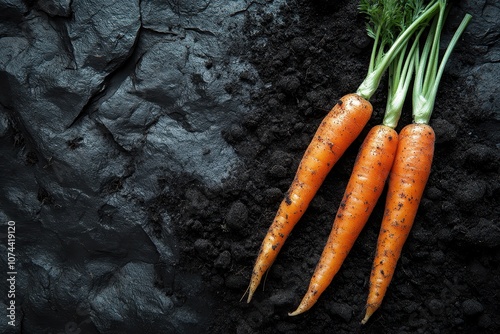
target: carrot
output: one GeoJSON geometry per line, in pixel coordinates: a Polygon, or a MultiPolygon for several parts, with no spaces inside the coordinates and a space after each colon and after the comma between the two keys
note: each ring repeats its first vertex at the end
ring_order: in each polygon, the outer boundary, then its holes
{"type": "Polygon", "coordinates": [[[395,161],[390,173],[388,191],[383,219],[377,244],[377,248],[371,272],[369,293],[366,308],[366,312],[361,324],[366,323],[372,315],[380,306],[393,276],[405,242],[415,219],[419,204],[430,174],[434,150],[435,136],[433,129],[428,124],[432,113],[438,86],[444,70],[445,65],[456,43],[470,20],[471,16],[467,14],[449,44],[438,70],[439,50],[439,38],[444,24],[445,2],[441,1],[439,14],[434,22],[423,49],[421,59],[418,53],[415,54],[417,72],[415,80],[412,100],[413,104],[413,116],[414,124],[408,125],[401,130],[395,161]]]}
{"type": "Polygon", "coordinates": [[[369,100],[376,90],[385,71],[404,45],[406,45],[417,28],[432,17],[437,8],[437,5],[430,6],[403,32],[394,40],[393,30],[399,29],[399,21],[389,14],[399,13],[396,4],[401,4],[392,0],[386,0],[382,2],[392,5],[385,8],[378,6],[372,7],[368,6],[362,10],[371,15],[373,25],[369,31],[369,35],[375,39],[367,75],[355,94],[349,94],[340,99],[323,121],[317,131],[307,149],[300,163],[294,179],[282,202],[272,223],[263,241],[254,266],[249,286],[247,290],[248,294],[247,302],[250,302],[265,272],[269,269],[292,229],[300,219],[328,173],[341,156],[361,132],[371,116],[372,108],[369,100]],[[389,51],[385,50],[390,45],[389,51]]]}
{"type": "MultiPolygon", "coordinates": [[[[389,91],[383,123],[372,128],[365,139],[360,149],[349,181],[334,221],[333,227],[304,297],[296,310],[288,315],[293,316],[303,313],[312,307],[334,278],[369,218],[381,194],[393,163],[398,145],[398,134],[394,129],[397,125],[412,77],[414,68],[414,61],[413,54],[419,45],[415,42],[407,55],[406,50],[406,45],[397,58],[389,67],[389,91]]],[[[421,35],[422,29],[418,33],[416,39],[421,35]]]]}
{"type": "Polygon", "coordinates": [[[434,149],[435,135],[433,129],[427,124],[409,124],[400,131],[400,140],[394,164],[390,174],[388,191],[385,210],[379,237],[378,244],[370,280],[370,291],[367,303],[366,316],[366,321],[380,305],[382,297],[385,293],[394,273],[395,267],[414,220],[423,192],[430,173],[434,149]]]}

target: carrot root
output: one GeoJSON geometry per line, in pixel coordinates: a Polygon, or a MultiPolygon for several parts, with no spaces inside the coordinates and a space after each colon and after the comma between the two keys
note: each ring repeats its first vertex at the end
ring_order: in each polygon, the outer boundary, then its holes
{"type": "Polygon", "coordinates": [[[435,135],[431,126],[424,124],[409,124],[400,131],[400,139],[394,163],[390,173],[386,203],[370,279],[370,285],[366,308],[366,314],[361,323],[366,323],[371,316],[380,306],[391,281],[403,247],[414,221],[422,195],[430,173],[434,150],[435,135]]]}

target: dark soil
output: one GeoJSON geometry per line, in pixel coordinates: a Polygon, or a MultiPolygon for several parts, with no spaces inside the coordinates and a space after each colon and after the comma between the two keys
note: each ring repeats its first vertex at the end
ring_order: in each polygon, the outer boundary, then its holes
{"type": "MultiPolygon", "coordinates": [[[[208,189],[195,180],[180,177],[171,181],[173,197],[162,201],[173,215],[183,268],[189,271],[200,272],[216,299],[211,311],[213,315],[212,333],[500,333],[500,228],[498,219],[500,208],[499,150],[490,129],[495,128],[491,115],[476,105],[474,88],[461,76],[445,71],[431,124],[436,130],[437,139],[433,169],[412,232],[406,244],[394,278],[381,308],[364,327],[360,325],[368,290],[368,282],[384,201],[379,203],[339,273],[314,307],[304,315],[289,317],[286,313],[295,309],[303,295],[325,243],[359,146],[368,129],[381,122],[385,103],[385,83],[372,100],[374,114],[366,129],[333,169],[304,216],[287,241],[266,278],[264,291],[260,286],[251,304],[240,300],[248,284],[252,267],[262,239],[273,218],[278,205],[290,184],[303,153],[321,120],[342,95],[355,91],[365,76],[371,43],[364,30],[364,18],[357,14],[357,1],[314,1],[290,1],[276,14],[247,14],[246,33],[250,43],[235,42],[234,53],[249,60],[257,69],[264,86],[255,89],[249,105],[251,110],[241,122],[225,129],[224,136],[245,163],[220,189],[208,189]]],[[[459,43],[453,55],[455,66],[468,67],[474,62],[474,50],[459,43]]],[[[229,89],[235,94],[242,85],[254,84],[252,75],[243,75],[229,89]]],[[[408,107],[398,129],[412,121],[408,107]]]]}

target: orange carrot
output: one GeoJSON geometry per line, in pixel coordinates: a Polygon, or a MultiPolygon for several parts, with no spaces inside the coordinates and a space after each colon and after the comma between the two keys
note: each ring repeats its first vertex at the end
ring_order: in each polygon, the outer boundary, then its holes
{"type": "Polygon", "coordinates": [[[401,12],[408,14],[409,7],[405,7],[402,2],[386,1],[385,5],[381,6],[366,2],[360,6],[361,11],[369,15],[368,35],[374,39],[374,43],[367,75],[357,90],[356,94],[348,94],[339,101],[321,124],[302,159],[294,180],[279,208],[275,218],[263,241],[253,269],[248,291],[247,303],[251,301],[252,297],[264,274],[271,266],[289,234],[301,217],[330,170],[344,152],[359,134],[370,118],[372,111],[372,106],[368,101],[377,89],[384,73],[395,58],[417,30],[433,16],[439,6],[434,0],[422,11],[415,12],[408,27],[401,31],[402,21],[412,15],[395,15],[401,12]]]}
{"type": "Polygon", "coordinates": [[[269,269],[288,236],[305,211],[308,205],[333,166],[349,146],[358,136],[372,115],[372,106],[367,100],[356,94],[349,94],[342,97],[322,122],[307,149],[300,163],[294,179],[285,197],[281,203],[273,222],[268,231],[263,242],[254,267],[249,288],[248,303],[250,301],[265,272],[269,269]]]}
{"type": "Polygon", "coordinates": [[[370,279],[370,288],[365,317],[361,323],[365,323],[380,305],[394,273],[396,265],[411,228],[427,181],[430,173],[434,149],[435,135],[433,129],[427,124],[409,124],[401,130],[398,148],[389,179],[389,184],[385,210],[377,245],[377,249],[370,279]]]}
{"type": "Polygon", "coordinates": [[[363,143],[359,152],[348,184],[334,222],[333,227],[319,262],[312,277],[308,290],[297,309],[288,315],[293,316],[303,313],[312,307],[329,284],[339,269],[369,217],[383,189],[393,162],[398,142],[397,132],[393,128],[383,125],[379,125],[372,128],[363,143]]]}
{"type": "Polygon", "coordinates": [[[391,281],[403,247],[414,221],[422,195],[430,173],[434,150],[435,136],[433,129],[428,125],[433,109],[439,84],[446,63],[455,45],[471,19],[469,13],[465,16],[449,44],[438,68],[439,54],[439,41],[445,18],[446,2],[440,2],[439,14],[434,21],[431,27],[421,54],[415,52],[416,72],[412,100],[413,124],[408,125],[401,130],[395,161],[390,173],[385,210],[370,278],[370,286],[365,315],[361,323],[365,324],[371,316],[380,306],[391,281]]]}

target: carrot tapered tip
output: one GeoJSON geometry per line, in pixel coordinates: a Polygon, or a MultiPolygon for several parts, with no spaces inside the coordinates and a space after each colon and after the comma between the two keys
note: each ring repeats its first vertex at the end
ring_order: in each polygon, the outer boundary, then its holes
{"type": "Polygon", "coordinates": [[[303,313],[307,311],[312,308],[312,307],[317,301],[320,294],[318,292],[316,287],[312,288],[310,286],[307,292],[301,301],[299,305],[295,311],[288,313],[289,316],[295,316],[303,313]]]}
{"type": "Polygon", "coordinates": [[[252,288],[252,284],[250,284],[245,291],[243,295],[240,300],[240,302],[244,299],[248,292],[247,303],[250,303],[251,300],[255,291],[255,288],[252,288]]]}
{"type": "Polygon", "coordinates": [[[304,299],[300,304],[295,311],[288,313],[289,316],[295,316],[303,313],[310,309],[314,303],[314,302],[310,304],[304,303],[304,299]]]}
{"type": "Polygon", "coordinates": [[[289,312],[288,315],[291,316],[295,316],[300,314],[304,312],[301,309],[300,311],[300,306],[298,309],[293,312],[289,312]]]}
{"type": "Polygon", "coordinates": [[[249,292],[247,300],[247,303],[250,303],[253,296],[253,292],[249,292]]]}
{"type": "Polygon", "coordinates": [[[366,324],[367,322],[373,314],[377,309],[378,307],[372,305],[368,305],[366,311],[365,315],[361,322],[362,325],[366,324]]]}
{"type": "Polygon", "coordinates": [[[256,289],[256,287],[251,283],[247,289],[245,293],[245,294],[248,293],[247,303],[250,303],[256,289]]]}
{"type": "Polygon", "coordinates": [[[362,325],[366,324],[369,319],[371,316],[371,314],[367,314],[369,313],[365,314],[365,315],[361,322],[362,325]]]}

